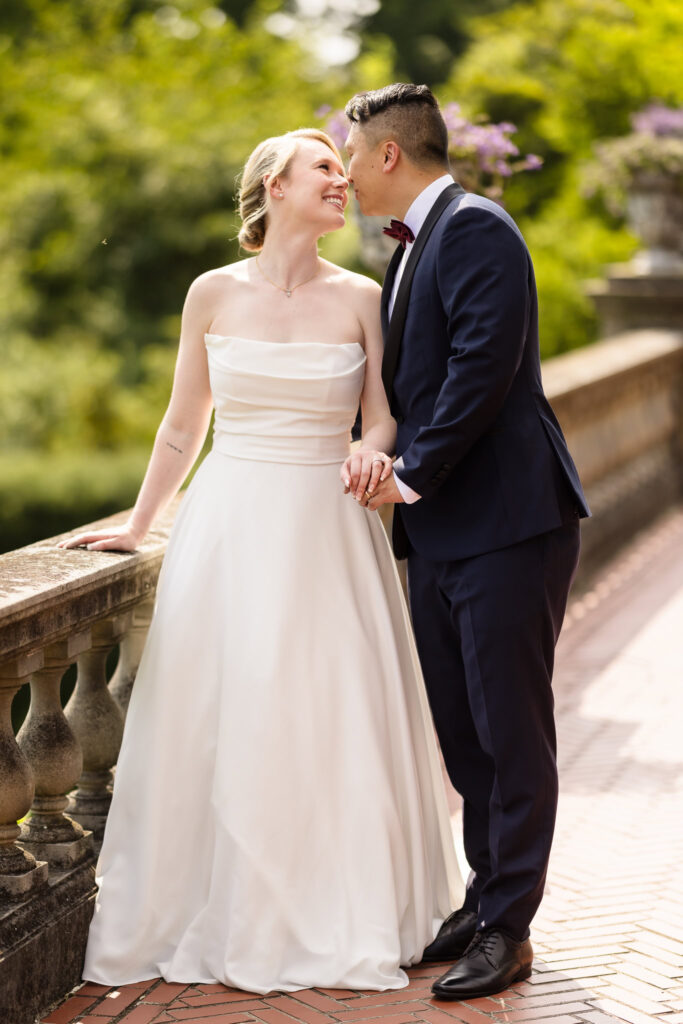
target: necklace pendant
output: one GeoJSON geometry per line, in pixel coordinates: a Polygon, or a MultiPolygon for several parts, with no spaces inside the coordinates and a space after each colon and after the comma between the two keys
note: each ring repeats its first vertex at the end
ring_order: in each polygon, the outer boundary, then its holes
{"type": "Polygon", "coordinates": [[[287,289],[285,289],[285,293],[287,298],[291,298],[292,292],[291,290],[287,289]]]}

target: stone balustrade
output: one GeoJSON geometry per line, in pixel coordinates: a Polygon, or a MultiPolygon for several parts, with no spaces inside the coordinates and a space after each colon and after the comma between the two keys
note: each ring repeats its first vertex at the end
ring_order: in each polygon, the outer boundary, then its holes
{"type": "MultiPolygon", "coordinates": [[[[135,554],[58,549],[55,537],[0,556],[0,1022],[32,1024],[39,1013],[79,982],[87,933],[96,893],[94,863],[111,799],[112,772],[118,756],[127,705],[151,615],[156,584],[177,500],[135,554]],[[30,710],[15,739],[11,716],[12,700],[25,682],[30,684],[30,710]],[[64,709],[60,697],[61,678],[74,662],[78,670],[75,688],[64,709]],[[108,653],[118,644],[120,649],[116,671],[108,685],[105,669],[108,653]]],[[[96,524],[107,525],[126,518],[125,512],[96,524]]]]}
{"type": "Polygon", "coordinates": [[[597,566],[662,509],[680,499],[683,489],[683,331],[639,330],[613,336],[587,348],[562,355],[543,363],[544,389],[561,424],[581,478],[593,516],[582,524],[582,551],[580,575],[585,580],[597,566]]]}
{"type": "MultiPolygon", "coordinates": [[[[78,982],[95,891],[94,858],[105,824],[125,713],[151,615],[155,588],[177,500],[135,554],[57,549],[55,537],[0,556],[0,1020],[18,1024],[32,1024],[38,1014],[78,982]],[[30,683],[30,711],[15,738],[11,721],[12,700],[24,683],[30,683]],[[75,690],[62,710],[59,681],[73,662],[78,668],[75,690]],[[105,669],[108,653],[118,644],[120,654],[113,678],[107,683],[105,669]]],[[[663,507],[683,494],[683,333],[639,330],[551,360],[544,365],[545,386],[576,460],[595,517],[584,524],[583,575],[663,507]]],[[[108,524],[126,518],[123,512],[102,522],[108,524]]]]}

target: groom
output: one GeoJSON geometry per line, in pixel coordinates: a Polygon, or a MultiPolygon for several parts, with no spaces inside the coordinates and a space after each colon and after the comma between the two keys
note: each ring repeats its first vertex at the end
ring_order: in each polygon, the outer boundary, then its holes
{"type": "Polygon", "coordinates": [[[537,298],[531,258],[516,224],[501,207],[482,197],[464,192],[448,173],[447,130],[433,94],[426,86],[398,84],[354,96],[347,106],[349,178],[364,214],[396,217],[391,230],[399,242],[387,272],[381,301],[385,348],[382,377],[398,427],[395,471],[374,491],[369,508],[395,502],[393,540],[396,556],[408,559],[408,590],[418,649],[436,727],[449,776],[464,801],[464,845],[471,871],[464,904],[448,918],[424,955],[427,961],[458,960],[432,987],[439,998],[466,999],[494,993],[529,975],[533,956],[528,928],[542,898],[558,800],[552,681],[554,651],[579,553],[579,518],[589,514],[578,477],[558,423],[544,395],[540,375],[537,298]]]}

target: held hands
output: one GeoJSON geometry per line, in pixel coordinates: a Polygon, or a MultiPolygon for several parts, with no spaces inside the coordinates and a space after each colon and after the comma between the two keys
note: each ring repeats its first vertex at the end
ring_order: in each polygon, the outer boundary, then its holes
{"type": "Polygon", "coordinates": [[[99,530],[77,535],[58,542],[57,547],[65,549],[80,547],[85,547],[89,550],[135,551],[144,537],[133,530],[128,524],[108,530],[99,530]]]}
{"type": "Polygon", "coordinates": [[[344,485],[344,493],[350,493],[360,505],[373,511],[386,503],[398,503],[403,501],[393,476],[393,465],[391,457],[381,452],[372,450],[357,450],[346,459],[340,470],[341,479],[344,485]]]}

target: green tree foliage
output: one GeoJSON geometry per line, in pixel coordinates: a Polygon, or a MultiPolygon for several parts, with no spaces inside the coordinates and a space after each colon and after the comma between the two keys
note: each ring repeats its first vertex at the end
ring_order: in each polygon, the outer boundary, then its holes
{"type": "Polygon", "coordinates": [[[313,84],[305,78],[300,49],[290,41],[267,36],[261,27],[243,30],[201,0],[139,13],[131,18],[129,0],[73,0],[71,4],[33,3],[33,30],[5,49],[0,67],[5,87],[0,126],[0,143],[5,155],[5,178],[0,215],[3,255],[0,277],[0,330],[3,335],[20,331],[36,338],[75,336],[123,354],[127,376],[134,381],[139,370],[135,354],[150,340],[173,340],[184,292],[195,273],[235,258],[234,178],[245,157],[259,138],[313,121],[313,107],[347,84],[333,79],[313,84]]]}
{"type": "Polygon", "coordinates": [[[584,294],[584,279],[601,274],[604,264],[630,257],[636,242],[605,210],[582,196],[582,166],[591,156],[596,139],[630,131],[630,115],[655,98],[678,107],[683,100],[683,68],[678,51],[683,29],[683,7],[675,0],[561,0],[537,0],[532,4],[518,4],[496,15],[476,19],[470,26],[476,39],[441,92],[444,97],[459,99],[470,113],[484,110],[493,120],[504,119],[517,123],[521,150],[539,153],[545,160],[542,173],[516,176],[506,191],[506,205],[521,222],[535,260],[539,286],[544,353],[549,354],[582,344],[594,337],[597,327],[594,314],[584,294]]]}
{"type": "Polygon", "coordinates": [[[454,63],[465,51],[472,40],[470,20],[473,15],[495,12],[510,6],[512,0],[460,0],[456,3],[445,3],[441,0],[424,0],[416,7],[414,0],[384,0],[375,12],[361,23],[365,39],[370,43],[376,34],[392,40],[395,52],[394,79],[428,84],[433,88],[448,79],[454,63]]]}
{"type": "Polygon", "coordinates": [[[149,449],[127,446],[118,451],[94,450],[75,447],[69,452],[47,458],[41,450],[25,450],[18,459],[16,452],[0,452],[0,550],[11,550],[47,536],[53,536],[119,511],[131,505],[139,488],[149,454],[149,449]]]}

